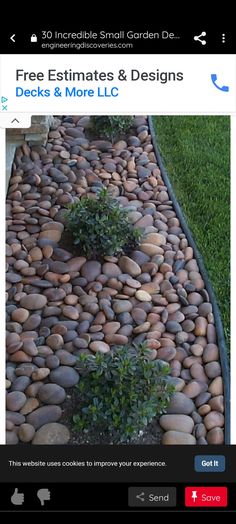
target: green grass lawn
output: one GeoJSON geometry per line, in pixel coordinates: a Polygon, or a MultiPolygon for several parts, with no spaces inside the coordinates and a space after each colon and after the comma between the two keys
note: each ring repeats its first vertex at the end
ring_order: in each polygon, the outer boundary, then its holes
{"type": "Polygon", "coordinates": [[[158,143],[165,166],[179,203],[187,219],[188,224],[198,247],[204,259],[205,265],[215,292],[221,313],[227,343],[229,346],[230,334],[230,117],[224,116],[155,116],[153,120],[157,136],[158,143]]]}

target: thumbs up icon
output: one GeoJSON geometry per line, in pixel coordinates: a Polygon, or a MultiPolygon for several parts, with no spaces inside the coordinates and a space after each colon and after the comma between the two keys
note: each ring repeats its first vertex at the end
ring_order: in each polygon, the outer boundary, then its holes
{"type": "Polygon", "coordinates": [[[24,501],[24,493],[20,493],[18,492],[18,488],[15,488],[15,490],[12,496],[11,497],[11,501],[13,505],[23,505],[24,501]]]}

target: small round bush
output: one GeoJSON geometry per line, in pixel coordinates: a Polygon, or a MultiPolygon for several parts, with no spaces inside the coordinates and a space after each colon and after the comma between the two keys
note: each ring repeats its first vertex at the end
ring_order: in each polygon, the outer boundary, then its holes
{"type": "Polygon", "coordinates": [[[98,137],[113,140],[121,135],[125,134],[129,131],[132,126],[133,122],[133,117],[129,116],[92,116],[91,121],[92,127],[95,133],[98,137]]]}
{"type": "Polygon", "coordinates": [[[124,209],[120,207],[118,201],[110,196],[106,188],[102,188],[95,199],[84,197],[78,201],[69,205],[68,210],[65,214],[66,222],[66,229],[72,233],[75,245],[89,258],[93,258],[117,254],[123,251],[126,252],[131,249],[134,249],[138,244],[141,237],[141,230],[133,228],[128,219],[128,212],[124,209]]]}
{"type": "Polygon", "coordinates": [[[77,388],[79,392],[78,400],[81,406],[80,412],[73,417],[76,430],[93,433],[95,430],[103,435],[110,435],[113,443],[125,442],[138,435],[155,417],[165,412],[175,388],[167,381],[170,370],[169,364],[161,360],[149,360],[150,351],[144,343],[136,347],[121,346],[105,354],[98,352],[94,355],[81,354],[78,360],[78,368],[81,374],[81,379],[77,388]]]}

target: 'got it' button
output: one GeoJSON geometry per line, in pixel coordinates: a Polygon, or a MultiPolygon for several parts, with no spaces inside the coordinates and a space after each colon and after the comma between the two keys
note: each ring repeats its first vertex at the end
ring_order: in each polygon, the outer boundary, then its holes
{"type": "Polygon", "coordinates": [[[221,455],[196,455],[194,458],[194,468],[196,472],[206,472],[204,473],[217,472],[224,472],[225,470],[225,456],[221,455]]]}

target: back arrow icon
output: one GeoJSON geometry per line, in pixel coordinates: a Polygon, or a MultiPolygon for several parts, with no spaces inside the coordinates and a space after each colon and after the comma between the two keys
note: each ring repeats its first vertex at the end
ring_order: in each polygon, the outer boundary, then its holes
{"type": "Polygon", "coordinates": [[[13,35],[12,34],[10,38],[11,40],[11,41],[15,43],[15,34],[14,34],[13,35]]]}

